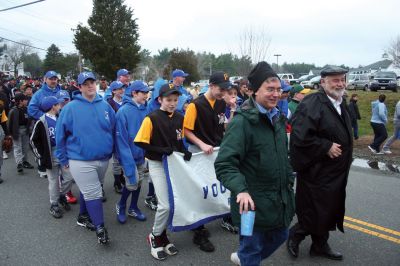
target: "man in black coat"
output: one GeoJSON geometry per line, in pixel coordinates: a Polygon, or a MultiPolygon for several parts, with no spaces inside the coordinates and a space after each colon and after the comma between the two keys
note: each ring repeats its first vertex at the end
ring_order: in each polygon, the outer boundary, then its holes
{"type": "Polygon", "coordinates": [[[358,99],[358,95],[356,94],[352,94],[350,101],[348,105],[349,114],[351,121],[352,129],[353,127],[354,139],[356,140],[359,138],[358,133],[358,121],[356,121],[361,119],[361,118],[359,110],[357,103],[358,99]]]}
{"type": "Polygon", "coordinates": [[[322,89],[318,92],[306,96],[299,105],[292,119],[292,130],[290,144],[290,154],[292,166],[297,173],[296,202],[296,213],[299,221],[291,228],[287,245],[289,253],[294,257],[298,256],[300,242],[307,236],[311,235],[312,241],[310,256],[320,256],[341,261],[343,257],[340,253],[332,251],[328,243],[329,232],[338,229],[343,232],[343,223],[345,211],[345,201],[347,180],[352,160],[352,149],[353,143],[351,123],[348,112],[342,97],[346,88],[345,69],[334,67],[327,67],[321,71],[321,83],[322,89]]]}

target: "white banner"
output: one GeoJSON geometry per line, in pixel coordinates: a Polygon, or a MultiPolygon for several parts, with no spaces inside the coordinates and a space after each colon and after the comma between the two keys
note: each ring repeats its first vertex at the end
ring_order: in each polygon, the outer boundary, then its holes
{"type": "Polygon", "coordinates": [[[164,167],[167,179],[169,193],[170,213],[168,225],[170,230],[175,232],[180,231],[194,229],[213,220],[220,218],[229,214],[230,210],[229,202],[230,198],[230,191],[223,187],[216,178],[214,167],[214,162],[218,153],[217,148],[211,155],[207,155],[202,152],[193,154],[190,161],[184,161],[182,154],[175,152],[164,159],[164,167]]]}

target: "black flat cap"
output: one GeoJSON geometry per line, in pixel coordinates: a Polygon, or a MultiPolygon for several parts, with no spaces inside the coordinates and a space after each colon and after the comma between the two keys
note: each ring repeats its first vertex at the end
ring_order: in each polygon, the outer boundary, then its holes
{"type": "Polygon", "coordinates": [[[332,66],[327,66],[321,70],[321,76],[322,78],[327,76],[338,75],[345,74],[349,71],[340,67],[332,66]]]}

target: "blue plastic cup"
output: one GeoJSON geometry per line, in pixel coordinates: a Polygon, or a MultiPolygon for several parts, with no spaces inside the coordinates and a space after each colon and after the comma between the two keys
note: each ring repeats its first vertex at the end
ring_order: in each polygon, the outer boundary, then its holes
{"type": "Polygon", "coordinates": [[[255,219],[255,211],[250,211],[246,212],[243,212],[241,215],[241,235],[244,236],[252,236],[253,232],[254,223],[255,219]]]}

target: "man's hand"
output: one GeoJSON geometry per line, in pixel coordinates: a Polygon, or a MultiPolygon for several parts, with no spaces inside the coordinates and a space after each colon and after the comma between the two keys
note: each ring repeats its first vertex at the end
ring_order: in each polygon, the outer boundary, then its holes
{"type": "Polygon", "coordinates": [[[332,159],[339,157],[342,153],[342,150],[340,149],[341,145],[336,143],[333,143],[330,149],[327,154],[328,154],[328,156],[332,159]]]}
{"type": "Polygon", "coordinates": [[[249,211],[249,206],[250,204],[250,209],[254,211],[255,209],[255,205],[249,193],[245,192],[244,192],[237,194],[237,199],[236,201],[239,205],[239,212],[241,215],[244,211],[245,212],[249,211]]]}
{"type": "Polygon", "coordinates": [[[208,154],[212,154],[213,152],[213,146],[209,145],[203,143],[200,147],[200,148],[204,153],[208,154]]]}

